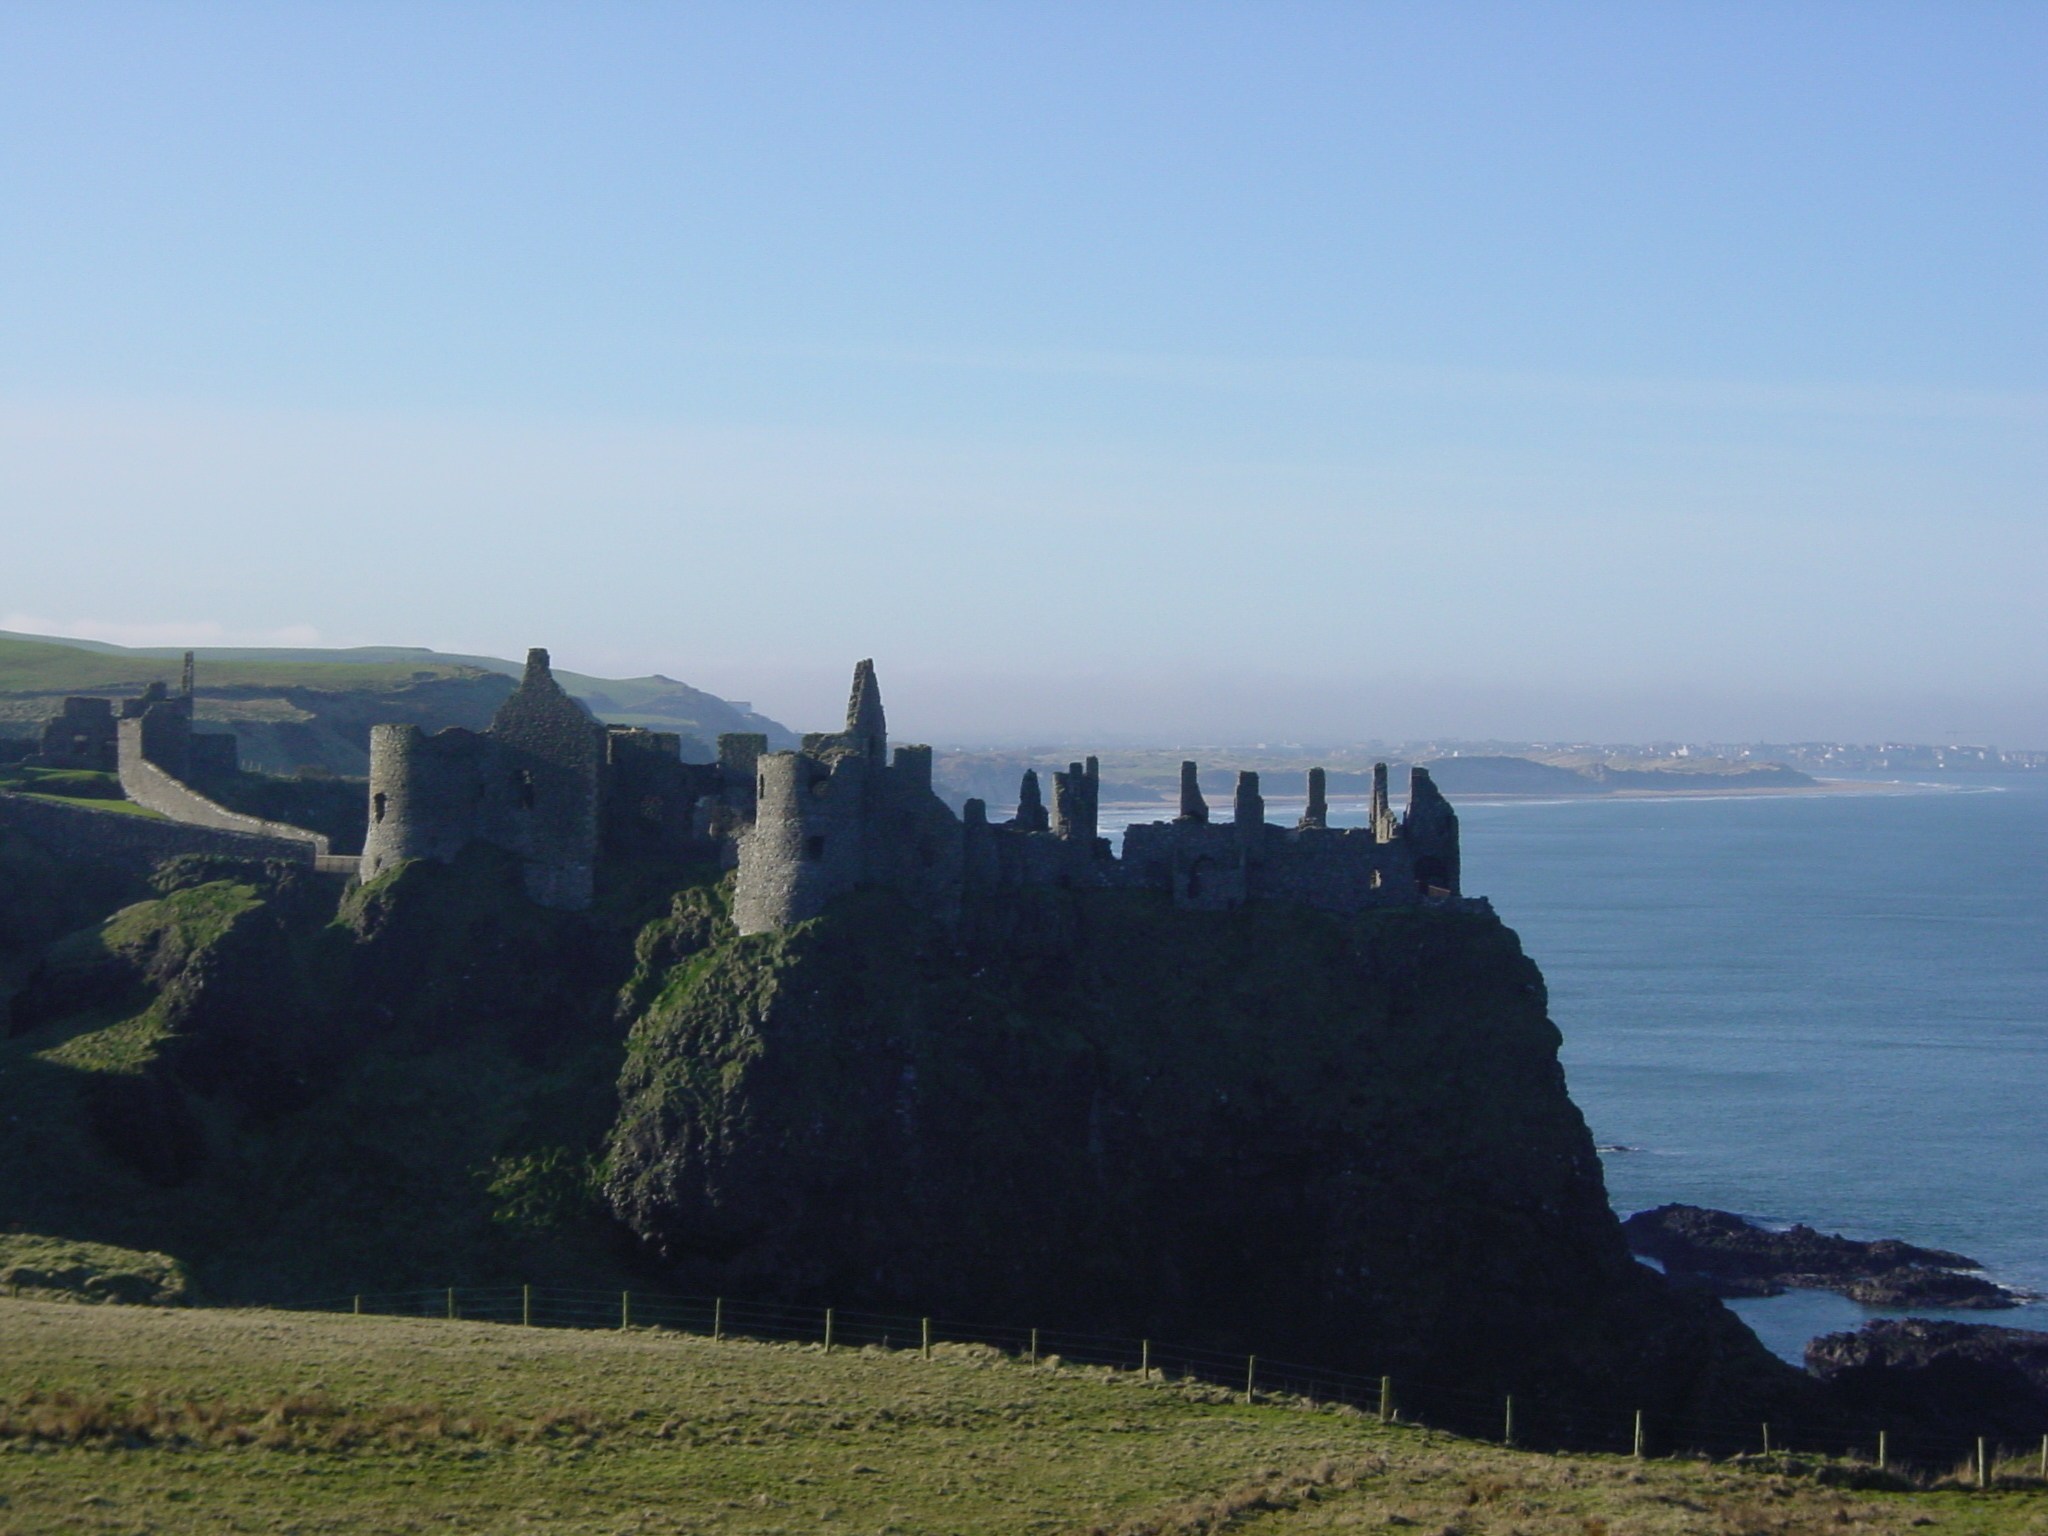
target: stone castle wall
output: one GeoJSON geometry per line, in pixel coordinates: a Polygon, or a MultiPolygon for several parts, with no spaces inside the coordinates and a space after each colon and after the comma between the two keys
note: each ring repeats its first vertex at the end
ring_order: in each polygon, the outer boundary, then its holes
{"type": "Polygon", "coordinates": [[[118,722],[118,764],[121,787],[129,800],[178,822],[214,830],[306,845],[309,856],[325,857],[330,854],[329,841],[323,834],[238,813],[215,803],[161,767],[145,753],[151,717],[124,718],[118,722]]]}
{"type": "Polygon", "coordinates": [[[1099,834],[1100,768],[1092,757],[1053,775],[1048,808],[1034,772],[1024,774],[1015,817],[996,824],[978,800],[957,817],[932,790],[932,749],[914,744],[890,748],[880,690],[870,661],[857,666],[843,731],[805,736],[801,751],[768,753],[760,736],[722,736],[717,765],[681,764],[671,736],[595,723],[553,683],[546,652],[533,651],[523,681],[484,734],[452,729],[429,738],[412,726],[376,726],[372,736],[369,832],[361,870],[370,879],[411,858],[452,859],[472,841],[486,841],[521,858],[529,896],[546,906],[587,907],[599,858],[720,857],[737,869],[733,919],[742,933],[768,932],[819,916],[837,896],[868,885],[891,888],[913,907],[951,925],[979,904],[1034,886],[1155,889],[1186,910],[1229,910],[1261,897],[1342,911],[1458,898],[1457,818],[1421,768],[1414,770],[1408,810],[1397,820],[1387,803],[1385,768],[1377,769],[1368,827],[1330,829],[1320,773],[1311,773],[1308,811],[1294,828],[1268,824],[1257,774],[1240,774],[1229,820],[1211,820],[1193,763],[1184,766],[1181,814],[1172,820],[1127,828],[1122,859],[1099,834]]]}
{"type": "Polygon", "coordinates": [[[0,792],[0,825],[57,857],[156,859],[191,853],[257,861],[275,860],[322,867],[312,844],[302,837],[282,838],[59,802],[27,795],[0,792]]]}
{"type": "Polygon", "coordinates": [[[739,844],[735,921],[743,933],[769,931],[816,916],[838,894],[866,885],[887,886],[930,915],[952,923],[975,905],[1032,886],[1137,888],[1161,891],[1182,909],[1224,911],[1262,897],[1347,913],[1382,906],[1445,902],[1458,898],[1458,832],[1455,815],[1422,769],[1413,770],[1409,808],[1398,820],[1387,803],[1385,769],[1378,769],[1368,827],[1329,829],[1323,775],[1311,773],[1308,811],[1298,827],[1268,824],[1257,773],[1240,773],[1229,821],[1211,821],[1194,764],[1184,765],[1181,813],[1175,820],[1128,827],[1120,859],[1097,834],[1100,773],[1093,757],[1052,775],[1052,806],[1041,800],[1036,772],[1025,773],[1014,818],[993,824],[982,801],[971,799],[958,819],[932,793],[930,749],[904,746],[885,767],[886,727],[872,665],[858,667],[845,731],[806,737],[802,751],[761,758],[756,777],[759,813],[739,844]]]}
{"type": "Polygon", "coordinates": [[[118,741],[111,699],[87,696],[65,697],[61,713],[47,722],[41,737],[39,758],[44,766],[63,769],[80,769],[118,773],[118,741]]]}
{"type": "Polygon", "coordinates": [[[411,725],[376,725],[371,732],[368,833],[361,867],[367,880],[411,859],[452,860],[469,842],[484,841],[518,856],[528,896],[543,906],[571,910],[587,907],[593,898],[597,863],[608,838],[620,852],[684,852],[694,836],[693,811],[716,771],[679,762],[675,736],[600,725],[555,682],[546,650],[530,650],[525,675],[482,734],[453,727],[430,736],[411,725]]]}

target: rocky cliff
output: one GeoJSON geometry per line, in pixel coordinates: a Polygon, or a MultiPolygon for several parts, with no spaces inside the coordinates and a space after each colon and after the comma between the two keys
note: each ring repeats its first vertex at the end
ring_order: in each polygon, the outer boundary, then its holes
{"type": "Polygon", "coordinates": [[[979,916],[968,938],[921,923],[881,892],[860,893],[794,930],[736,937],[718,876],[617,868],[590,913],[550,913],[527,903],[506,860],[479,847],[452,866],[410,864],[359,890],[296,870],[178,863],[140,901],[43,949],[16,989],[0,1063],[0,1223],[45,1236],[172,1255],[209,1299],[284,1299],[397,1286],[523,1280],[648,1285],[1153,1337],[1396,1376],[1405,1406],[1440,1422],[1496,1430],[1501,1392],[1514,1391],[1525,1438],[1583,1442],[1639,1407],[1671,1443],[1714,1443],[1721,1422],[1818,1420],[1818,1389],[1773,1358],[1714,1300],[1678,1292],[1627,1254],[1585,1126],[1566,1093],[1540,975],[1506,927],[1486,913],[1392,910],[1350,917],[1260,905],[1234,913],[1180,913],[1149,893],[1036,891],[979,916]]]}
{"type": "Polygon", "coordinates": [[[1540,973],[1492,915],[1397,910],[1346,918],[1271,905],[1230,914],[1180,913],[1147,894],[1043,891],[966,944],[911,920],[885,895],[863,895],[785,934],[733,938],[709,906],[684,908],[647,935],[626,1002],[632,1021],[606,1188],[615,1208],[678,1281],[692,1287],[1164,1337],[1399,1376],[1442,1420],[1477,1411],[1493,1423],[1501,1391],[1517,1392],[1523,1424],[1569,1435],[1575,1414],[1641,1406],[1670,1427],[1755,1411],[1812,1412],[1801,1384],[1715,1302],[1681,1296],[1631,1258],[1606,1200],[1591,1138],[1566,1091],[1540,973]]]}

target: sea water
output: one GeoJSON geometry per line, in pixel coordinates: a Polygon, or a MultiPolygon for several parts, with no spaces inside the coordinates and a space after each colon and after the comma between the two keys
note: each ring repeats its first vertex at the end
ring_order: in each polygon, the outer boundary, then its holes
{"type": "MultiPolygon", "coordinates": [[[[1920,783],[1867,781],[1788,794],[1461,802],[1465,891],[1488,896],[1547,976],[1571,1091],[1602,1148],[1609,1193],[1621,1213],[1674,1201],[1730,1210],[1771,1226],[1798,1222],[1860,1238],[1893,1237],[1976,1257],[1999,1282],[2048,1293],[2048,773],[2039,776],[1923,775],[1920,783]]],[[[1812,1334],[1855,1328],[1880,1313],[1825,1291],[1730,1303],[1774,1350],[1794,1360],[1812,1334]]],[[[2048,1303],[2012,1310],[1923,1314],[2048,1329],[2048,1303]]],[[[1358,824],[1362,807],[1333,807],[1333,823],[1358,824]]],[[[1292,820],[1300,804],[1273,800],[1269,817],[1292,820]]],[[[1104,818],[1105,833],[1158,812],[1104,818]]]]}

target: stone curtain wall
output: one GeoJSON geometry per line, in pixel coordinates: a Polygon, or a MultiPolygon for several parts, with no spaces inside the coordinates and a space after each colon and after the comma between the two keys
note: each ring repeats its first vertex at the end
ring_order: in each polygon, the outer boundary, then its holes
{"type": "Polygon", "coordinates": [[[119,776],[123,791],[131,801],[179,822],[220,831],[304,845],[298,857],[330,855],[329,840],[323,835],[281,823],[266,821],[228,810],[195,791],[147,759],[142,752],[142,720],[123,720],[120,724],[119,776]]]}
{"type": "Polygon", "coordinates": [[[159,820],[130,813],[61,804],[31,796],[0,792],[0,827],[19,834],[57,857],[139,857],[152,859],[187,854],[213,855],[244,860],[278,860],[303,864],[317,861],[308,833],[289,838],[261,836],[170,820],[159,820]]]}

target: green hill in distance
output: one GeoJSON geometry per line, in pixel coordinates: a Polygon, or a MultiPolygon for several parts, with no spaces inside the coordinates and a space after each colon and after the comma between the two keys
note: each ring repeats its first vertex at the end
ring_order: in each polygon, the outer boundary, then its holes
{"type": "MultiPolygon", "coordinates": [[[[292,773],[305,766],[354,777],[366,772],[369,727],[378,722],[411,722],[430,732],[450,726],[483,729],[524,665],[504,658],[447,654],[420,647],[294,648],[199,648],[196,714],[203,728],[236,732],[245,766],[272,773],[292,773]]],[[[152,682],[179,683],[183,648],[129,648],[105,643],[0,631],[0,737],[34,737],[67,694],[130,697],[152,682]]],[[[605,679],[557,670],[556,678],[600,720],[679,733],[686,759],[710,760],[719,733],[763,732],[773,748],[795,746],[796,738],[785,727],[736,704],[670,678],[605,679]]]]}

